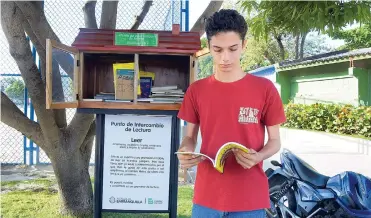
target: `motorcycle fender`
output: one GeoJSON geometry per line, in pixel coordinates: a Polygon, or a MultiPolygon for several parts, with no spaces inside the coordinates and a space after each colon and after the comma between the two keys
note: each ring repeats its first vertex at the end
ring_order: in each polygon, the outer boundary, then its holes
{"type": "Polygon", "coordinates": [[[268,175],[267,174],[268,179],[270,179],[278,175],[283,176],[287,178],[289,177],[284,173],[285,172],[281,169],[283,168],[278,168],[276,169],[271,173],[268,175]]]}

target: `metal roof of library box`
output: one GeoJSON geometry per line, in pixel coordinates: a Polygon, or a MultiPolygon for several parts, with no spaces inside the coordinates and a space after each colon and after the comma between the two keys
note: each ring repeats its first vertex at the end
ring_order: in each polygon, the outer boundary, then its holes
{"type": "Polygon", "coordinates": [[[133,30],[107,29],[96,29],[80,28],[80,30],[72,45],[82,51],[122,52],[145,53],[182,54],[192,55],[201,49],[201,44],[199,32],[185,32],[179,31],[179,25],[173,25],[172,31],[133,30]]]}

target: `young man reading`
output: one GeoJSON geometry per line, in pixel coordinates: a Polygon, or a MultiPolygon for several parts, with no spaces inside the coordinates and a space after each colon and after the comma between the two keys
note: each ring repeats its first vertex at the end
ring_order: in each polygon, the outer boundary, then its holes
{"type": "Polygon", "coordinates": [[[279,125],[286,121],[283,105],[278,92],[272,82],[264,78],[253,76],[242,71],[240,64],[240,59],[245,43],[245,38],[247,30],[247,25],[243,17],[234,10],[220,10],[208,19],[206,25],[206,32],[208,40],[208,44],[214,63],[214,74],[204,79],[199,80],[190,85],[185,95],[178,117],[187,121],[186,134],[180,146],[179,151],[194,151],[199,127],[202,135],[201,152],[214,158],[219,147],[227,142],[232,141],[242,144],[252,151],[248,154],[237,151],[225,161],[224,173],[219,173],[209,161],[205,161],[200,157],[178,154],[178,158],[182,168],[189,168],[197,165],[197,174],[194,193],[192,217],[212,218],[221,217],[248,217],[261,218],[265,217],[265,208],[270,208],[268,180],[262,168],[263,161],[279,151],[280,145],[279,125]],[[265,128],[267,128],[268,138],[267,142],[264,146],[265,128]]]}

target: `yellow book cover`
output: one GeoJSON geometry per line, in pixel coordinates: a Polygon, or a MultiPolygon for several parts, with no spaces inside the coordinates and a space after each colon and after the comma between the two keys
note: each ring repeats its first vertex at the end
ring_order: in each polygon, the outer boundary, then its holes
{"type": "MultiPolygon", "coordinates": [[[[114,86],[115,94],[116,95],[118,91],[118,73],[117,75],[118,70],[127,70],[132,71],[133,75],[135,74],[134,71],[134,67],[135,69],[134,63],[116,63],[114,64],[113,65],[114,86]]],[[[138,95],[141,95],[141,91],[139,83],[140,77],[139,73],[138,76],[138,84],[137,89],[138,95]]],[[[134,87],[134,84],[133,85],[134,87]]]]}
{"type": "Polygon", "coordinates": [[[140,75],[141,79],[143,77],[151,77],[153,82],[155,79],[155,73],[154,72],[140,71],[140,75]]]}
{"type": "Polygon", "coordinates": [[[232,152],[232,149],[239,149],[247,153],[251,151],[250,150],[244,146],[236,142],[228,142],[226,143],[220,147],[214,159],[204,154],[195,152],[175,152],[175,154],[186,154],[199,156],[203,156],[210,160],[212,163],[214,167],[218,172],[223,173],[224,171],[224,166],[226,157],[232,152]]]}

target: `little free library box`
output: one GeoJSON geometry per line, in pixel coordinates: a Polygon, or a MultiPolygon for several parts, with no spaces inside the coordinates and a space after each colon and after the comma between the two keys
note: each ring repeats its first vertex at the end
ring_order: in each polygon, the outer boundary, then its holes
{"type": "Polygon", "coordinates": [[[180,120],[176,117],[186,91],[196,77],[197,55],[201,48],[199,32],[179,32],[179,25],[173,25],[172,31],[119,30],[103,29],[81,29],[71,46],[64,45],[48,39],[46,55],[46,109],[55,109],[76,108],[78,113],[86,113],[95,114],[96,132],[95,143],[94,218],[101,217],[103,212],[142,213],[168,213],[170,218],[175,218],[177,214],[178,162],[176,154],[180,141],[180,120]]]}
{"type": "Polygon", "coordinates": [[[48,39],[47,46],[46,85],[47,83],[46,98],[47,109],[80,108],[123,109],[172,110],[178,110],[184,94],[188,86],[195,80],[196,52],[201,51],[201,44],[199,32],[179,32],[179,25],[174,24],[172,31],[119,30],[101,29],[81,29],[71,46],[64,45],[48,39]]]}

